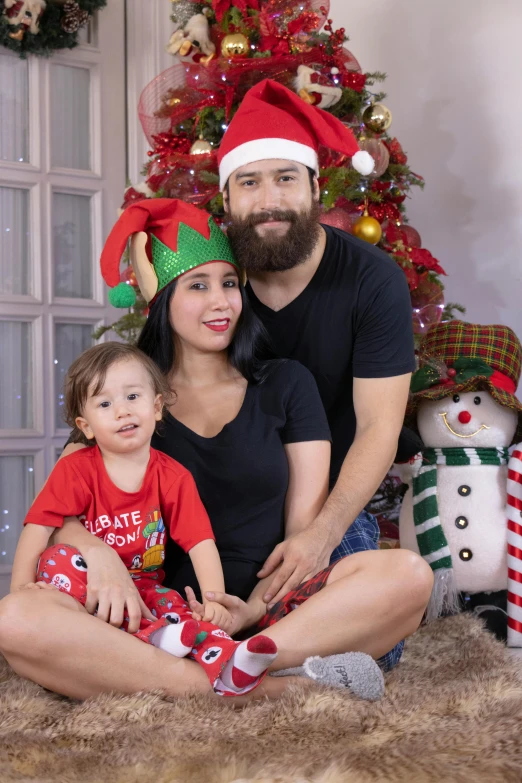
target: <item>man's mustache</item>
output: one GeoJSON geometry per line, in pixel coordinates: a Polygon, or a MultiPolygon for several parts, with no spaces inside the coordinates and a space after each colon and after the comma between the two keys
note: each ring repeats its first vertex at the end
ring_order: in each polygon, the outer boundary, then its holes
{"type": "Polygon", "coordinates": [[[242,221],[243,225],[252,227],[272,220],[275,221],[281,221],[293,223],[297,222],[299,216],[294,210],[274,210],[272,211],[266,211],[263,213],[253,214],[248,216],[242,221]]]}

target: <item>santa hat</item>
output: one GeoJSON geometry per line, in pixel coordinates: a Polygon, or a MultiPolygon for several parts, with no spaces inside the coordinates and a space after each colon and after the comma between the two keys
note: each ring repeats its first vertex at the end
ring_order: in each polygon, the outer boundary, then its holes
{"type": "Polygon", "coordinates": [[[351,157],[353,167],[362,175],[369,175],[374,167],[373,158],[366,152],[360,150],[354,134],[338,119],[329,113],[307,103],[286,87],[272,80],[264,79],[248,91],[224,136],[218,151],[220,189],[224,188],[231,174],[240,167],[259,160],[280,159],[295,161],[312,169],[319,175],[318,150],[321,145],[351,157]]]}
{"type": "Polygon", "coordinates": [[[148,239],[146,247],[147,259],[140,258],[138,253],[132,260],[134,270],[141,292],[148,303],[174,279],[196,267],[214,261],[224,261],[238,267],[226,236],[206,211],[176,199],[144,199],[127,207],[121,215],[109,235],[102,252],[100,262],[102,275],[109,288],[109,300],[114,307],[131,307],[135,302],[135,292],[130,284],[120,282],[120,261],[129,238],[137,232],[146,232],[148,239]]]}

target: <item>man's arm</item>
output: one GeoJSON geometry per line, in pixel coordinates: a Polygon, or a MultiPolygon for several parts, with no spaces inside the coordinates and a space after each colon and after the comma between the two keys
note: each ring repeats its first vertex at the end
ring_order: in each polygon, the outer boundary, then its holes
{"type": "Polygon", "coordinates": [[[411,373],[387,378],[354,378],[353,397],[357,425],[355,438],[344,461],[336,484],[314,524],[328,535],[332,550],[339,544],[347,530],[372,497],[393,464],[399,435],[403,424],[411,373]]]}
{"type": "Polygon", "coordinates": [[[281,544],[277,549],[277,559],[271,556],[258,576],[266,577],[283,558],[284,564],[267,589],[264,599],[266,603],[273,604],[303,581],[327,566],[332,552],[338,546],[347,530],[374,494],[393,463],[405,411],[411,373],[394,377],[364,379],[354,377],[353,398],[357,424],[355,439],[346,456],[336,485],[315,519],[303,530],[281,544]]]}

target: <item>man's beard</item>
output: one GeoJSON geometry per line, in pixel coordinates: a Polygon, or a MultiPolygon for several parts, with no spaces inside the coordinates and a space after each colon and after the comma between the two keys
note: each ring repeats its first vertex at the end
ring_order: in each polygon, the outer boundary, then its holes
{"type": "Polygon", "coordinates": [[[237,260],[246,273],[279,272],[291,269],[307,260],[317,245],[320,235],[320,220],[321,210],[319,202],[315,201],[307,212],[298,212],[291,210],[276,210],[253,214],[244,219],[231,215],[232,222],[226,232],[237,260]],[[290,225],[285,235],[271,235],[259,236],[255,226],[270,219],[274,220],[287,221],[290,225]]]}

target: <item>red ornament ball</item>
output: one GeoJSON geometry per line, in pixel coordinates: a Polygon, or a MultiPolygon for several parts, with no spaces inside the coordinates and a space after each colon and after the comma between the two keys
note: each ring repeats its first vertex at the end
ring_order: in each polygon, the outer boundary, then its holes
{"type": "Polygon", "coordinates": [[[422,246],[422,242],[421,237],[419,233],[416,229],[409,225],[400,225],[400,231],[404,233],[406,237],[407,241],[409,247],[415,248],[419,248],[422,246]]]}
{"type": "Polygon", "coordinates": [[[127,283],[134,287],[138,287],[138,282],[132,266],[129,265],[120,275],[120,282],[127,283]]]}
{"type": "Polygon", "coordinates": [[[340,208],[334,207],[320,217],[320,223],[340,229],[350,234],[354,222],[359,218],[359,213],[351,214],[340,208]]]}

